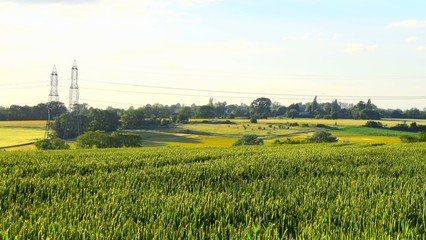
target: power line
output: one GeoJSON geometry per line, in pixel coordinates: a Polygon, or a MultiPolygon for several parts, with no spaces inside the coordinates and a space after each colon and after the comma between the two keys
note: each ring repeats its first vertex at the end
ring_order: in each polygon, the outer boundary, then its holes
{"type": "MultiPolygon", "coordinates": [[[[143,94],[158,95],[176,96],[193,97],[209,97],[224,98],[245,99],[251,99],[254,97],[252,96],[229,96],[211,95],[207,95],[187,94],[172,93],[154,92],[146,92],[142,91],[124,90],[108,89],[92,88],[88,88],[86,87],[85,89],[96,91],[116,92],[125,93],[143,94]]],[[[310,100],[311,98],[290,97],[284,98],[286,97],[282,97],[280,98],[275,98],[278,99],[299,99],[301,100],[308,99],[310,100]]]]}
{"type": "MultiPolygon", "coordinates": [[[[228,91],[218,90],[213,90],[190,88],[168,87],[152,85],[148,85],[128,83],[118,83],[102,81],[90,81],[93,82],[115,85],[127,86],[148,88],[161,89],[173,90],[186,91],[200,92],[219,93],[223,93],[245,95],[279,96],[292,97],[312,97],[316,96],[324,98],[338,98],[342,100],[351,100],[355,98],[360,99],[369,98],[379,100],[377,99],[384,100],[419,100],[426,99],[426,96],[387,96],[357,95],[335,95],[313,94],[280,94],[276,93],[254,92],[228,91]]],[[[149,92],[138,92],[141,93],[149,94],[149,92]]],[[[115,91],[120,91],[118,90],[112,90],[115,91]]],[[[226,97],[231,97],[229,96],[223,96],[226,97]]],[[[133,92],[132,90],[128,92],[133,92]]],[[[188,94],[184,94],[185,96],[188,94]]]]}
{"type": "MultiPolygon", "coordinates": [[[[211,95],[207,95],[185,94],[174,93],[154,92],[149,92],[129,90],[104,89],[94,88],[84,88],[86,89],[96,91],[110,92],[123,93],[141,94],[158,95],[173,96],[194,97],[204,97],[208,98],[212,97],[216,98],[239,99],[253,99],[253,96],[233,96],[211,95]]],[[[309,101],[313,98],[289,96],[291,97],[271,97],[275,100],[302,100],[309,101]]],[[[420,100],[417,98],[409,98],[411,99],[403,98],[386,98],[378,99],[372,98],[372,100],[379,101],[390,101],[413,100],[420,100]]],[[[353,96],[352,98],[341,98],[338,100],[345,101],[356,101],[361,99],[353,96]]],[[[326,97],[321,99],[332,101],[336,99],[331,97],[326,97]]],[[[269,95],[264,95],[262,96],[266,97],[269,95]]],[[[426,97],[420,99],[426,99],[426,97]]]]}
{"type": "Polygon", "coordinates": [[[256,72],[215,71],[205,70],[189,69],[183,72],[175,71],[170,73],[147,71],[140,71],[140,66],[137,66],[138,70],[138,74],[145,74],[167,76],[197,76],[195,77],[205,76],[202,78],[206,78],[215,77],[210,74],[215,74],[221,76],[230,76],[238,78],[269,78],[306,79],[335,79],[339,80],[348,79],[372,79],[370,78],[379,79],[426,79],[426,75],[410,75],[412,76],[406,75],[391,74],[381,75],[367,75],[369,74],[352,75],[324,74],[300,74],[278,73],[264,72],[266,73],[256,72]],[[197,75],[197,71],[202,73],[197,75]],[[204,73],[212,73],[207,75],[204,73]]]}
{"type": "Polygon", "coordinates": [[[9,83],[1,84],[2,87],[15,86],[19,86],[31,84],[36,84],[47,83],[44,81],[31,81],[27,82],[23,82],[13,83],[9,83]]]}

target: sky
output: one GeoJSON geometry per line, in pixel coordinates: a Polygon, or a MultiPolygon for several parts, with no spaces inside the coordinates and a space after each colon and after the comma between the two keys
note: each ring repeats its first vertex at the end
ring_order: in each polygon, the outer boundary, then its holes
{"type": "Polygon", "coordinates": [[[143,106],[147,104],[207,104],[211,96],[216,101],[231,104],[249,103],[259,97],[267,97],[284,105],[310,101],[318,95],[318,102],[329,102],[334,99],[342,102],[353,103],[370,100],[380,108],[405,109],[415,107],[421,109],[426,108],[426,18],[424,12],[426,1],[419,0],[230,0],[6,0],[0,0],[0,106],[21,105],[35,105],[48,100],[50,75],[55,64],[59,75],[59,98],[68,106],[71,68],[75,59],[79,69],[80,102],[99,108],[110,106],[123,108],[143,106]]]}

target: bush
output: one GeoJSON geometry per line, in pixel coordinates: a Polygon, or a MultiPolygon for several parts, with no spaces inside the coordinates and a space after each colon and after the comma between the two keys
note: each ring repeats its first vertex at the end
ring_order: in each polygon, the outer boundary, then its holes
{"type": "Polygon", "coordinates": [[[142,139],[139,135],[129,134],[122,134],[115,132],[109,135],[102,131],[91,131],[85,133],[77,138],[77,146],[80,148],[108,148],[131,147],[137,147],[141,146],[142,139]]]}
{"type": "Polygon", "coordinates": [[[163,126],[167,126],[171,123],[170,119],[166,118],[162,118],[160,122],[160,125],[163,126]]]}
{"type": "Polygon", "coordinates": [[[404,135],[400,137],[401,142],[406,143],[411,143],[416,142],[419,140],[415,137],[407,135],[404,135]]]}
{"type": "Polygon", "coordinates": [[[113,132],[110,137],[111,137],[116,148],[117,147],[140,147],[142,144],[142,140],[141,136],[133,134],[123,133],[125,134],[121,133],[113,132]]]}
{"type": "Polygon", "coordinates": [[[258,136],[256,135],[244,135],[244,136],[237,140],[233,145],[233,146],[250,145],[263,145],[263,140],[258,138],[258,136]]]}
{"type": "Polygon", "coordinates": [[[252,117],[250,120],[250,123],[254,123],[254,124],[258,122],[256,118],[252,117]]]}
{"type": "Polygon", "coordinates": [[[306,141],[312,143],[319,143],[336,142],[337,140],[337,138],[333,136],[332,135],[331,133],[324,131],[319,131],[321,132],[316,132],[310,137],[306,138],[306,141]]]}
{"type": "Polygon", "coordinates": [[[35,145],[38,150],[54,150],[65,149],[69,149],[70,147],[64,140],[57,138],[53,138],[51,139],[43,139],[36,142],[35,145]]]}
{"type": "Polygon", "coordinates": [[[299,144],[303,143],[302,141],[289,138],[285,139],[287,140],[281,141],[278,139],[277,139],[272,143],[275,144],[299,144]]]}
{"type": "Polygon", "coordinates": [[[374,128],[382,128],[383,126],[384,125],[380,122],[374,121],[367,121],[365,125],[364,125],[365,127],[374,128]]]}
{"type": "Polygon", "coordinates": [[[418,141],[421,142],[426,142],[426,132],[419,132],[418,135],[418,141]]]}

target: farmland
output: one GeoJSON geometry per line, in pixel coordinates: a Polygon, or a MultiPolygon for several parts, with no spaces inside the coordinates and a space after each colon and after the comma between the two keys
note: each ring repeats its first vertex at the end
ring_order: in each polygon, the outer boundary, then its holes
{"type": "MultiPolygon", "coordinates": [[[[28,143],[30,142],[34,142],[36,139],[43,138],[46,121],[0,121],[0,147],[10,146],[28,143]]],[[[30,146],[28,147],[20,147],[20,149],[34,149],[30,146]]]]}
{"type": "MultiPolygon", "coordinates": [[[[267,145],[277,139],[284,139],[288,138],[303,139],[315,132],[321,130],[326,130],[337,136],[340,142],[355,143],[383,143],[388,144],[401,142],[399,137],[403,135],[410,135],[414,136],[417,134],[385,129],[376,129],[363,127],[367,121],[363,120],[327,120],[305,119],[270,119],[260,120],[255,124],[250,123],[248,119],[237,119],[227,120],[230,122],[222,121],[220,125],[213,121],[209,121],[202,119],[193,119],[187,124],[180,124],[169,127],[161,127],[147,130],[131,131],[134,133],[141,135],[144,140],[144,146],[180,146],[184,147],[203,146],[230,146],[237,139],[245,134],[255,134],[266,140],[267,145]],[[321,128],[315,127],[319,124],[326,126],[326,128],[321,128]]],[[[381,122],[387,126],[393,126],[404,121],[394,121],[386,120],[381,122]]],[[[426,121],[418,120],[417,123],[425,125],[426,121]]]]}
{"type": "MultiPolygon", "coordinates": [[[[326,130],[337,136],[340,142],[353,143],[383,143],[388,144],[401,142],[399,138],[402,135],[410,135],[415,136],[415,133],[410,133],[385,129],[377,129],[362,127],[367,122],[364,120],[346,120],[288,119],[271,119],[259,120],[257,124],[253,124],[247,119],[214,120],[196,119],[192,119],[188,124],[173,124],[167,127],[158,127],[149,129],[135,130],[129,131],[139,135],[143,138],[143,145],[152,147],[165,146],[198,147],[223,147],[230,146],[241,136],[247,134],[256,134],[265,140],[266,144],[270,144],[276,139],[281,139],[292,138],[301,140],[305,138],[316,131],[322,130],[326,130]],[[316,127],[319,124],[327,127],[321,129],[316,127]],[[296,122],[298,126],[294,126],[296,122]]],[[[43,138],[44,134],[45,121],[0,121],[0,148],[2,147],[21,144],[35,141],[37,139],[43,138]]],[[[400,120],[382,120],[381,122],[387,126],[393,126],[404,121],[400,120]]],[[[16,148],[10,148],[7,150],[21,150],[34,149],[33,145],[16,148]]],[[[422,120],[416,120],[419,125],[426,125],[426,121],[422,120]]],[[[407,121],[408,124],[414,120],[407,121]]]]}
{"type": "Polygon", "coordinates": [[[426,144],[365,145],[315,144],[243,147],[195,148],[164,147],[158,148],[92,150],[0,152],[0,236],[4,239],[58,238],[65,239],[97,238],[108,239],[138,238],[145,239],[176,239],[180,238],[227,239],[279,239],[283,238],[314,239],[326,238],[335,239],[401,238],[410,239],[426,237],[426,144]]]}

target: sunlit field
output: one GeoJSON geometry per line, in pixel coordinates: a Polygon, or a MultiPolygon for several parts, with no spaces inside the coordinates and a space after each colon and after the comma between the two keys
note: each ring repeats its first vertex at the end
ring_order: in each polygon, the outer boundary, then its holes
{"type": "MultiPolygon", "coordinates": [[[[44,134],[46,121],[0,121],[0,147],[4,147],[28,143],[33,142],[36,140],[44,137],[44,134]]],[[[31,146],[24,146],[26,147],[13,148],[10,150],[17,149],[35,149],[31,146]]]]}
{"type": "MultiPolygon", "coordinates": [[[[284,140],[288,138],[298,140],[302,140],[320,130],[325,130],[330,132],[337,137],[340,143],[383,143],[387,144],[400,143],[400,135],[409,135],[414,136],[417,134],[386,129],[377,129],[362,127],[367,121],[363,120],[352,120],[342,119],[334,120],[312,119],[275,119],[264,119],[258,120],[258,123],[250,123],[249,119],[229,119],[227,124],[224,120],[193,119],[187,124],[173,124],[168,127],[160,127],[152,129],[128,131],[142,136],[143,140],[143,146],[157,146],[206,147],[218,147],[231,146],[241,135],[254,134],[264,139],[266,144],[271,144],[275,139],[284,140]],[[321,129],[316,126],[319,124],[325,125],[326,129],[321,129]],[[293,126],[295,122],[299,126],[293,126]]],[[[0,123],[0,147],[16,145],[32,142],[44,136],[45,121],[5,121],[0,123]]],[[[403,120],[386,120],[381,122],[386,126],[393,126],[399,123],[403,123],[403,120]]],[[[24,147],[8,148],[8,150],[21,150],[34,149],[33,145],[24,147]]],[[[426,124],[425,120],[415,121],[421,125],[426,124]]],[[[406,121],[408,125],[412,121],[406,121]]],[[[75,144],[71,143],[75,149],[75,144]]]]}
{"type": "Polygon", "coordinates": [[[422,143],[385,145],[369,144],[315,144],[206,148],[157,147],[153,148],[16,152],[0,152],[0,235],[2,239],[229,239],[424,239],[426,235],[425,229],[426,201],[426,145],[422,143]]]}

